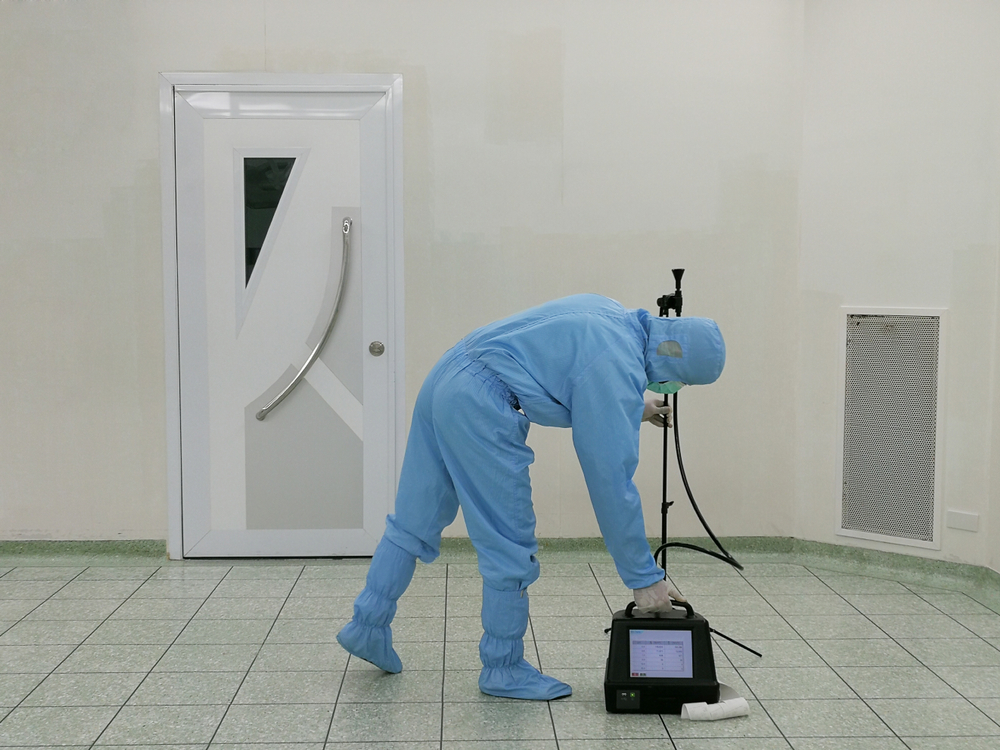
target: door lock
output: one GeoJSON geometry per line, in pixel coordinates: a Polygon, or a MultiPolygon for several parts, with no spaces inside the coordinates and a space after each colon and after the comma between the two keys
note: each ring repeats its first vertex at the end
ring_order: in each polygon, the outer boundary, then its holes
{"type": "Polygon", "coordinates": [[[383,354],[385,350],[385,347],[382,342],[376,341],[372,341],[369,346],[369,352],[374,356],[379,356],[383,354]]]}

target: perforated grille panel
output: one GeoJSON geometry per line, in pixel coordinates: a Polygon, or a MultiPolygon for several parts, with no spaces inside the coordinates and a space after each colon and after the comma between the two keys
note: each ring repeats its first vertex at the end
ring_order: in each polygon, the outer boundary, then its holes
{"type": "Polygon", "coordinates": [[[938,352],[940,317],[934,316],[884,315],[849,315],[847,325],[842,520],[842,529],[912,540],[933,542],[938,352]]]}

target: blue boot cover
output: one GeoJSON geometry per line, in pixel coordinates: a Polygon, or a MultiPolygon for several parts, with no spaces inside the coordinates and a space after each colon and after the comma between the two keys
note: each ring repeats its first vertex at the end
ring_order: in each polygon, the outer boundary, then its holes
{"type": "Polygon", "coordinates": [[[383,537],[373,557],[367,576],[365,588],[354,602],[354,618],[337,634],[337,642],[350,653],[373,664],[387,672],[398,673],[402,671],[402,662],[392,646],[392,634],[389,626],[396,612],[396,600],[403,594],[410,582],[415,568],[415,557],[383,537]]]}
{"type": "Polygon", "coordinates": [[[549,700],[571,695],[573,689],[566,684],[539,672],[523,658],[523,638],[528,624],[528,591],[499,591],[484,585],[483,594],[482,621],[485,632],[480,643],[480,654],[483,665],[479,681],[480,691],[495,696],[533,700],[549,700]]]}

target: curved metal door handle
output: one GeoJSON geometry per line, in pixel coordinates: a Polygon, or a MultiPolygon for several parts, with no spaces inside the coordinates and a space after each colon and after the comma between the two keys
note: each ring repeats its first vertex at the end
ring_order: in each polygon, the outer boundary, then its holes
{"type": "Polygon", "coordinates": [[[323,335],[300,370],[284,389],[260,410],[256,414],[256,420],[263,420],[271,410],[279,404],[301,381],[319,356],[334,327],[340,303],[347,272],[350,243],[350,232],[352,225],[351,217],[345,217],[342,223],[343,245],[341,273],[336,296],[329,322],[323,335]]]}

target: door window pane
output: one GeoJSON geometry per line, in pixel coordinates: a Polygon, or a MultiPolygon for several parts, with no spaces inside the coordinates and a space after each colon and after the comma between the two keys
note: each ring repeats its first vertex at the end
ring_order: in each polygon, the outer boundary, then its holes
{"type": "Polygon", "coordinates": [[[295,160],[294,158],[266,157],[268,158],[244,158],[244,207],[246,271],[245,282],[248,284],[295,160]]]}

